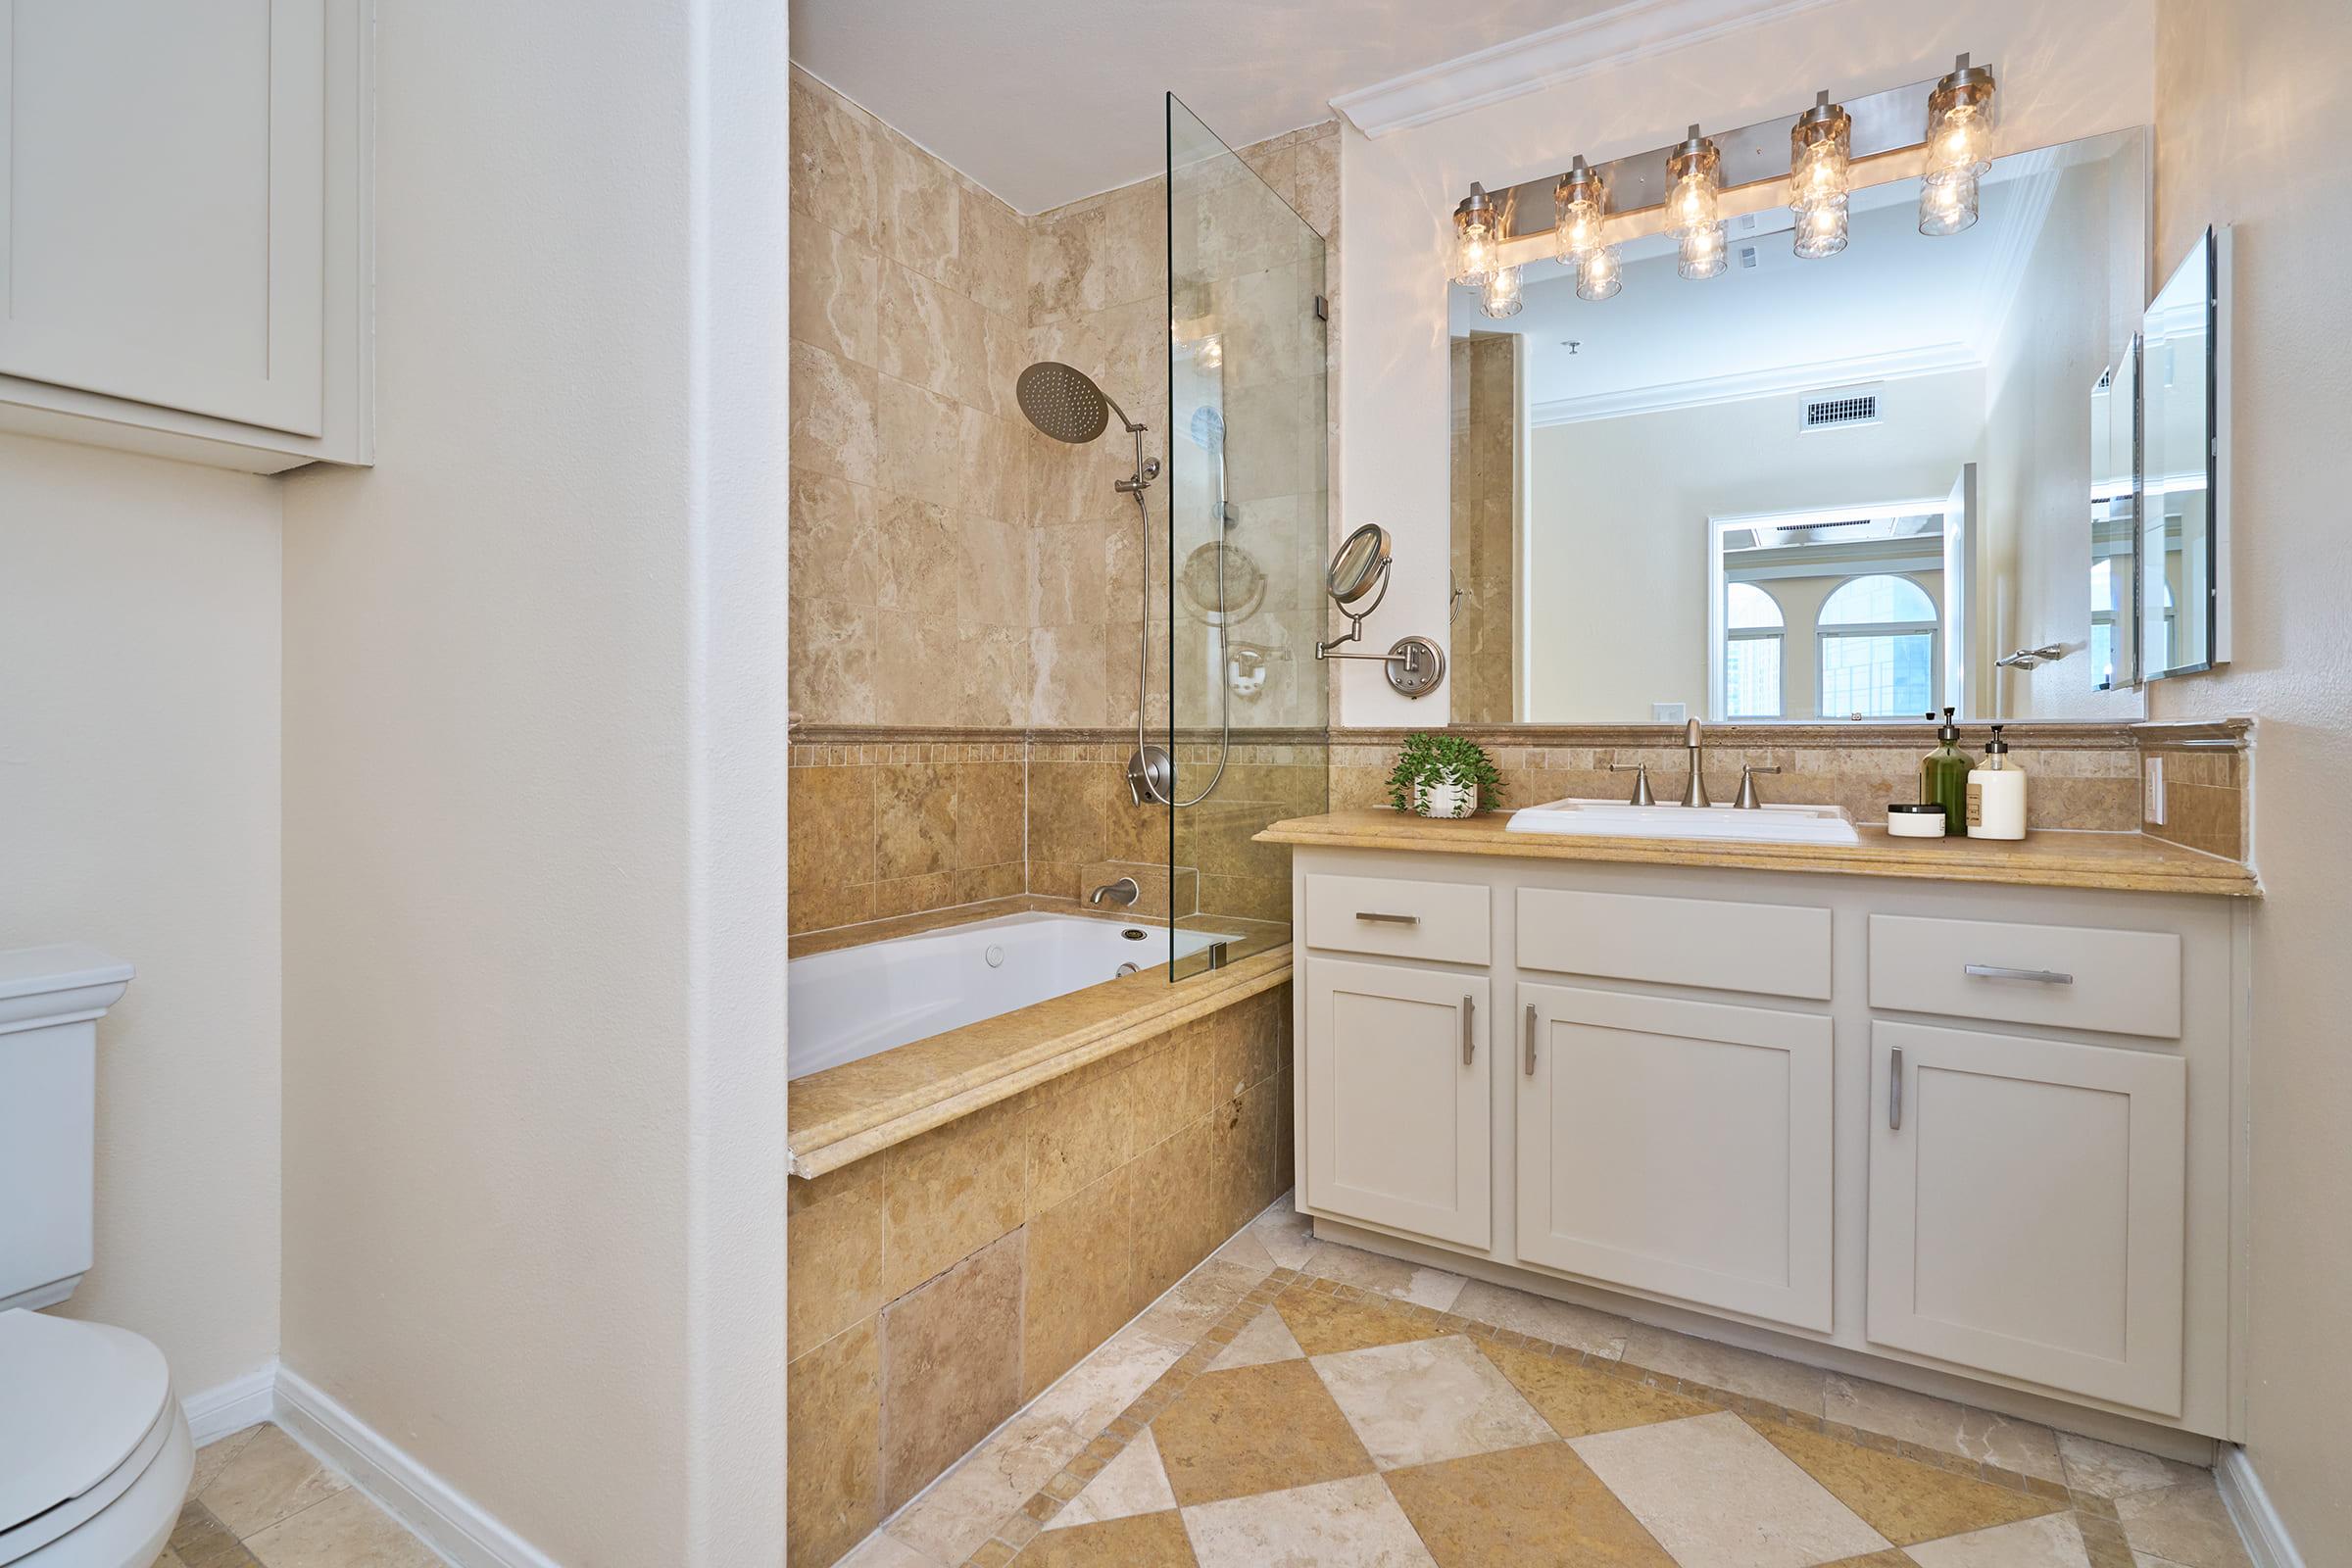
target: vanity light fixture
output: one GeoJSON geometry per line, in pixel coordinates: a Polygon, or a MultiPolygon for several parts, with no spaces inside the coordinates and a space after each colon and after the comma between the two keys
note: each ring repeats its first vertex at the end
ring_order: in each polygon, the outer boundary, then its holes
{"type": "Polygon", "coordinates": [[[1800,117],[1791,130],[1790,196],[1795,220],[1794,252],[1799,258],[1822,259],[1847,248],[1851,119],[1842,107],[1831,103],[1827,91],[1818,92],[1815,106],[1800,117]]]}
{"type": "Polygon", "coordinates": [[[1670,229],[1678,243],[1678,273],[1687,279],[1714,278],[1724,270],[1728,253],[1726,229],[1719,217],[1721,154],[1716,144],[1692,124],[1687,139],[1669,154],[1668,172],[1671,188],[1667,204],[1670,229]]]}
{"type": "Polygon", "coordinates": [[[1579,298],[1588,301],[1600,301],[1613,297],[1623,288],[1619,245],[1607,243],[1597,247],[1585,257],[1579,269],[1575,292],[1579,298]]]}
{"type": "Polygon", "coordinates": [[[1519,313],[1523,307],[1522,282],[1522,267],[1515,265],[1496,267],[1481,289],[1480,308],[1483,314],[1492,318],[1506,318],[1519,313]]]}
{"type": "Polygon", "coordinates": [[[1607,208],[1607,181],[1578,155],[1555,188],[1555,258],[1564,266],[1579,267],[1603,244],[1603,230],[1607,208]]]}
{"type": "Polygon", "coordinates": [[[1958,55],[1953,71],[1939,79],[1929,97],[1926,129],[1926,160],[1919,213],[1919,232],[1933,236],[1958,233],[1975,223],[1978,214],[1979,180],[1991,168],[1991,150],[1996,122],[1996,84],[1990,70],[1971,65],[1968,54],[1958,55]]]}
{"type": "Polygon", "coordinates": [[[1483,287],[1494,273],[1500,238],[1500,215],[1482,186],[1474,181],[1469,194],[1455,209],[1454,220],[1456,230],[1451,281],[1464,287],[1483,287]]]}

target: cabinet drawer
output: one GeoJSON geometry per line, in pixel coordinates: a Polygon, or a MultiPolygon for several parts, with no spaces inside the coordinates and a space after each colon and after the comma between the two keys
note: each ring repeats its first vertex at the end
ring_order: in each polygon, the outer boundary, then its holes
{"type": "Polygon", "coordinates": [[[1876,915],[1869,920],[1870,1005],[1928,1013],[1958,1020],[1996,1020],[2173,1039],[2181,1035],[2181,939],[2170,933],[1876,915]]]}
{"type": "Polygon", "coordinates": [[[1308,945],[1329,950],[1483,965],[1490,960],[1490,889],[1484,885],[1318,874],[1306,876],[1304,923],[1308,945]]]}
{"type": "Polygon", "coordinates": [[[1826,908],[1523,887],[1518,893],[1517,961],[1524,968],[1825,1001],[1831,997],[1831,914],[1826,908]]]}

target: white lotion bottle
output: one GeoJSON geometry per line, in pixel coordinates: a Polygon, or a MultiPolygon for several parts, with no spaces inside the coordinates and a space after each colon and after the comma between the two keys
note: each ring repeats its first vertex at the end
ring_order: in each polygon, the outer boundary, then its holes
{"type": "Polygon", "coordinates": [[[1966,835],[1974,839],[2022,840],[2027,834],[2027,774],[2009,759],[2010,745],[2002,738],[2002,726],[1994,724],[1984,760],[1968,776],[1966,783],[1966,835]]]}

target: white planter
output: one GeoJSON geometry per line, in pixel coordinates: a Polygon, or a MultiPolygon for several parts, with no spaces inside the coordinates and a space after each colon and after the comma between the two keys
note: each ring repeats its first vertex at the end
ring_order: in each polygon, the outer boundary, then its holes
{"type": "Polygon", "coordinates": [[[1455,783],[1418,784],[1413,797],[1416,812],[1426,817],[1445,818],[1466,818],[1477,810],[1477,792],[1475,787],[1455,783]]]}

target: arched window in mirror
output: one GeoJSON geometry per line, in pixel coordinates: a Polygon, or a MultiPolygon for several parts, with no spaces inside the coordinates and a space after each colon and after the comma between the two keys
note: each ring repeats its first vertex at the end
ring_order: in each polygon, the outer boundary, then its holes
{"type": "Polygon", "coordinates": [[[1824,717],[1905,717],[1936,708],[1939,702],[1938,611],[1934,597],[1914,579],[1886,572],[1850,577],[1826,597],[1817,618],[1820,680],[1818,712],[1824,717]]]}
{"type": "Polygon", "coordinates": [[[1726,631],[1724,688],[1727,718],[1772,718],[1784,715],[1784,660],[1785,616],[1779,604],[1768,591],[1747,582],[1726,584],[1726,631]]]}

